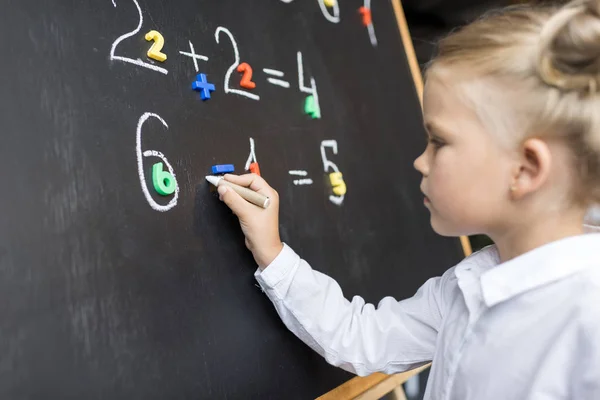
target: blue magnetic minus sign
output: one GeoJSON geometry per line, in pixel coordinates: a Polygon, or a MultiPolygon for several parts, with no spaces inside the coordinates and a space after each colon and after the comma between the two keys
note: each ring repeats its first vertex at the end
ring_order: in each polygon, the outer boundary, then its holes
{"type": "Polygon", "coordinates": [[[226,164],[224,165],[218,165],[212,166],[212,173],[215,174],[220,174],[231,173],[235,171],[234,166],[235,165],[230,164],[226,164]]]}

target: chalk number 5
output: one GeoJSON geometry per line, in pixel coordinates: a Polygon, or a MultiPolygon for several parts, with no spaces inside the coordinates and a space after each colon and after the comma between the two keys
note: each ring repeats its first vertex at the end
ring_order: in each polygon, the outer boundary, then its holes
{"type": "Polygon", "coordinates": [[[346,188],[341,174],[337,165],[328,159],[326,153],[326,148],[330,148],[335,156],[338,154],[338,146],[337,141],[333,140],[325,140],[321,142],[320,149],[324,168],[324,172],[327,173],[331,170],[333,172],[332,183],[334,185],[334,193],[338,192],[336,188],[337,186],[340,190],[343,183],[343,188],[339,195],[330,195],[329,200],[334,204],[339,206],[343,203],[345,196],[346,188]]]}

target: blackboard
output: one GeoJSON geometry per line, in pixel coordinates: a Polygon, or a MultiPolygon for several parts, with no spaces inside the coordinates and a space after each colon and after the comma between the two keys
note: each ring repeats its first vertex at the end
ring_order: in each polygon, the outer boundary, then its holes
{"type": "Polygon", "coordinates": [[[235,218],[203,181],[213,165],[231,163],[242,173],[250,152],[251,137],[262,174],[281,195],[281,231],[283,239],[315,267],[338,280],[349,298],[358,293],[373,303],[385,296],[410,297],[427,278],[438,275],[461,258],[460,242],[433,234],[412,163],[425,144],[419,105],[391,3],[339,0],[338,8],[326,8],[322,0],[304,1],[172,0],[4,0],[0,17],[3,59],[0,65],[0,103],[2,180],[0,238],[0,399],[158,399],[235,398],[309,399],[325,393],[352,376],[329,365],[286,330],[252,276],[255,268],[235,218]],[[157,195],[152,182],[152,167],[162,159],[171,166],[179,191],[167,196],[157,195]],[[154,29],[164,36],[165,63],[149,59],[145,34],[154,29]],[[342,174],[347,190],[342,202],[333,197],[329,175],[335,168],[323,160],[321,150],[342,174]],[[256,89],[241,89],[234,44],[240,59],[252,67],[256,89]],[[201,72],[216,88],[205,102],[191,86],[201,72]],[[371,8],[372,25],[361,12],[365,5],[371,8]],[[312,115],[305,113],[306,99],[312,94],[312,115]],[[261,97],[257,101],[235,90],[261,97]],[[229,70],[229,91],[224,90],[229,70]]]}

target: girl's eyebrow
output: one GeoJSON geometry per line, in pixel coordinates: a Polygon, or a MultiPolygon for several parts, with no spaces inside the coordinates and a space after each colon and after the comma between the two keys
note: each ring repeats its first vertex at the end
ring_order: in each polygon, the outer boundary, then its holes
{"type": "Polygon", "coordinates": [[[425,122],[425,129],[427,132],[427,136],[430,137],[434,137],[442,140],[442,136],[447,137],[453,137],[452,132],[448,131],[448,130],[443,128],[441,125],[437,124],[432,120],[430,120],[425,122]]]}
{"type": "Polygon", "coordinates": [[[427,136],[430,137],[434,137],[439,138],[439,135],[436,134],[438,132],[445,133],[445,131],[444,130],[440,128],[440,126],[436,124],[432,121],[426,121],[424,125],[426,132],[427,136]],[[435,132],[437,132],[436,133],[432,133],[435,132]]]}

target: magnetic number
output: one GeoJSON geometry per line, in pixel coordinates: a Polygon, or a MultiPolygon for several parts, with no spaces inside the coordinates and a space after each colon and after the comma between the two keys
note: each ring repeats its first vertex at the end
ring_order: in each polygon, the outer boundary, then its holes
{"type": "Polygon", "coordinates": [[[256,85],[252,80],[253,71],[250,65],[246,63],[242,63],[237,67],[237,71],[243,74],[242,78],[240,82],[240,86],[247,89],[253,89],[257,86],[256,85]]]}
{"type": "MultiPolygon", "coordinates": [[[[110,53],[110,60],[116,60],[128,63],[152,70],[158,72],[165,74],[168,74],[168,70],[164,68],[153,65],[145,62],[140,59],[134,59],[126,57],[120,56],[116,56],[115,53],[117,47],[122,41],[135,35],[139,33],[142,27],[143,23],[143,17],[141,8],[137,0],[132,0],[138,11],[139,17],[139,21],[138,26],[134,30],[123,35],[118,38],[112,45],[110,53]]],[[[115,0],[113,0],[114,7],[116,7],[115,0]]]]}
{"type": "Polygon", "coordinates": [[[346,186],[343,176],[341,172],[333,172],[329,174],[330,180],[330,182],[332,186],[334,194],[341,196],[345,194],[347,189],[346,186]]]}
{"type": "Polygon", "coordinates": [[[364,6],[360,8],[359,11],[362,16],[362,22],[364,26],[367,26],[371,24],[372,22],[372,17],[370,9],[365,6],[364,6]]]}
{"type": "Polygon", "coordinates": [[[240,64],[240,60],[239,51],[235,40],[231,32],[227,28],[223,27],[218,27],[215,32],[215,39],[218,45],[219,42],[220,33],[225,33],[228,38],[229,38],[233,48],[234,54],[234,61],[226,72],[224,86],[224,92],[237,94],[254,100],[259,100],[260,98],[258,95],[241,90],[235,89],[230,88],[230,80],[232,74],[240,64]]]}
{"type": "Polygon", "coordinates": [[[161,52],[161,51],[164,46],[164,38],[157,30],[153,30],[147,33],[146,33],[145,37],[146,41],[153,41],[153,44],[147,53],[147,56],[152,59],[156,60],[160,62],[164,62],[167,58],[167,55],[161,52]]]}
{"type": "MultiPolygon", "coordinates": [[[[178,201],[179,189],[176,176],[174,170],[168,160],[162,153],[155,150],[147,150],[142,153],[142,129],[145,123],[151,118],[158,119],[167,130],[168,126],[162,117],[154,113],[146,112],[139,119],[136,132],[136,152],[138,169],[138,173],[142,190],[147,201],[152,208],[157,211],[164,212],[169,210],[176,206],[178,201]],[[157,157],[165,164],[168,170],[169,178],[169,184],[163,180],[165,187],[164,193],[167,193],[170,189],[174,187],[174,195],[167,205],[158,204],[152,197],[146,183],[143,162],[143,157],[157,157]]],[[[153,179],[158,176],[158,169],[155,164],[153,171],[153,179]],[[155,170],[157,175],[154,174],[155,170]]],[[[161,177],[166,178],[167,176],[163,173],[161,177]]],[[[162,172],[162,164],[160,168],[162,172]]],[[[156,183],[154,183],[156,189],[156,183]]]]}
{"type": "Polygon", "coordinates": [[[176,182],[172,174],[167,171],[163,171],[163,164],[160,162],[153,165],[152,174],[152,179],[154,187],[157,193],[163,196],[167,196],[174,193],[177,186],[176,182]]]}

